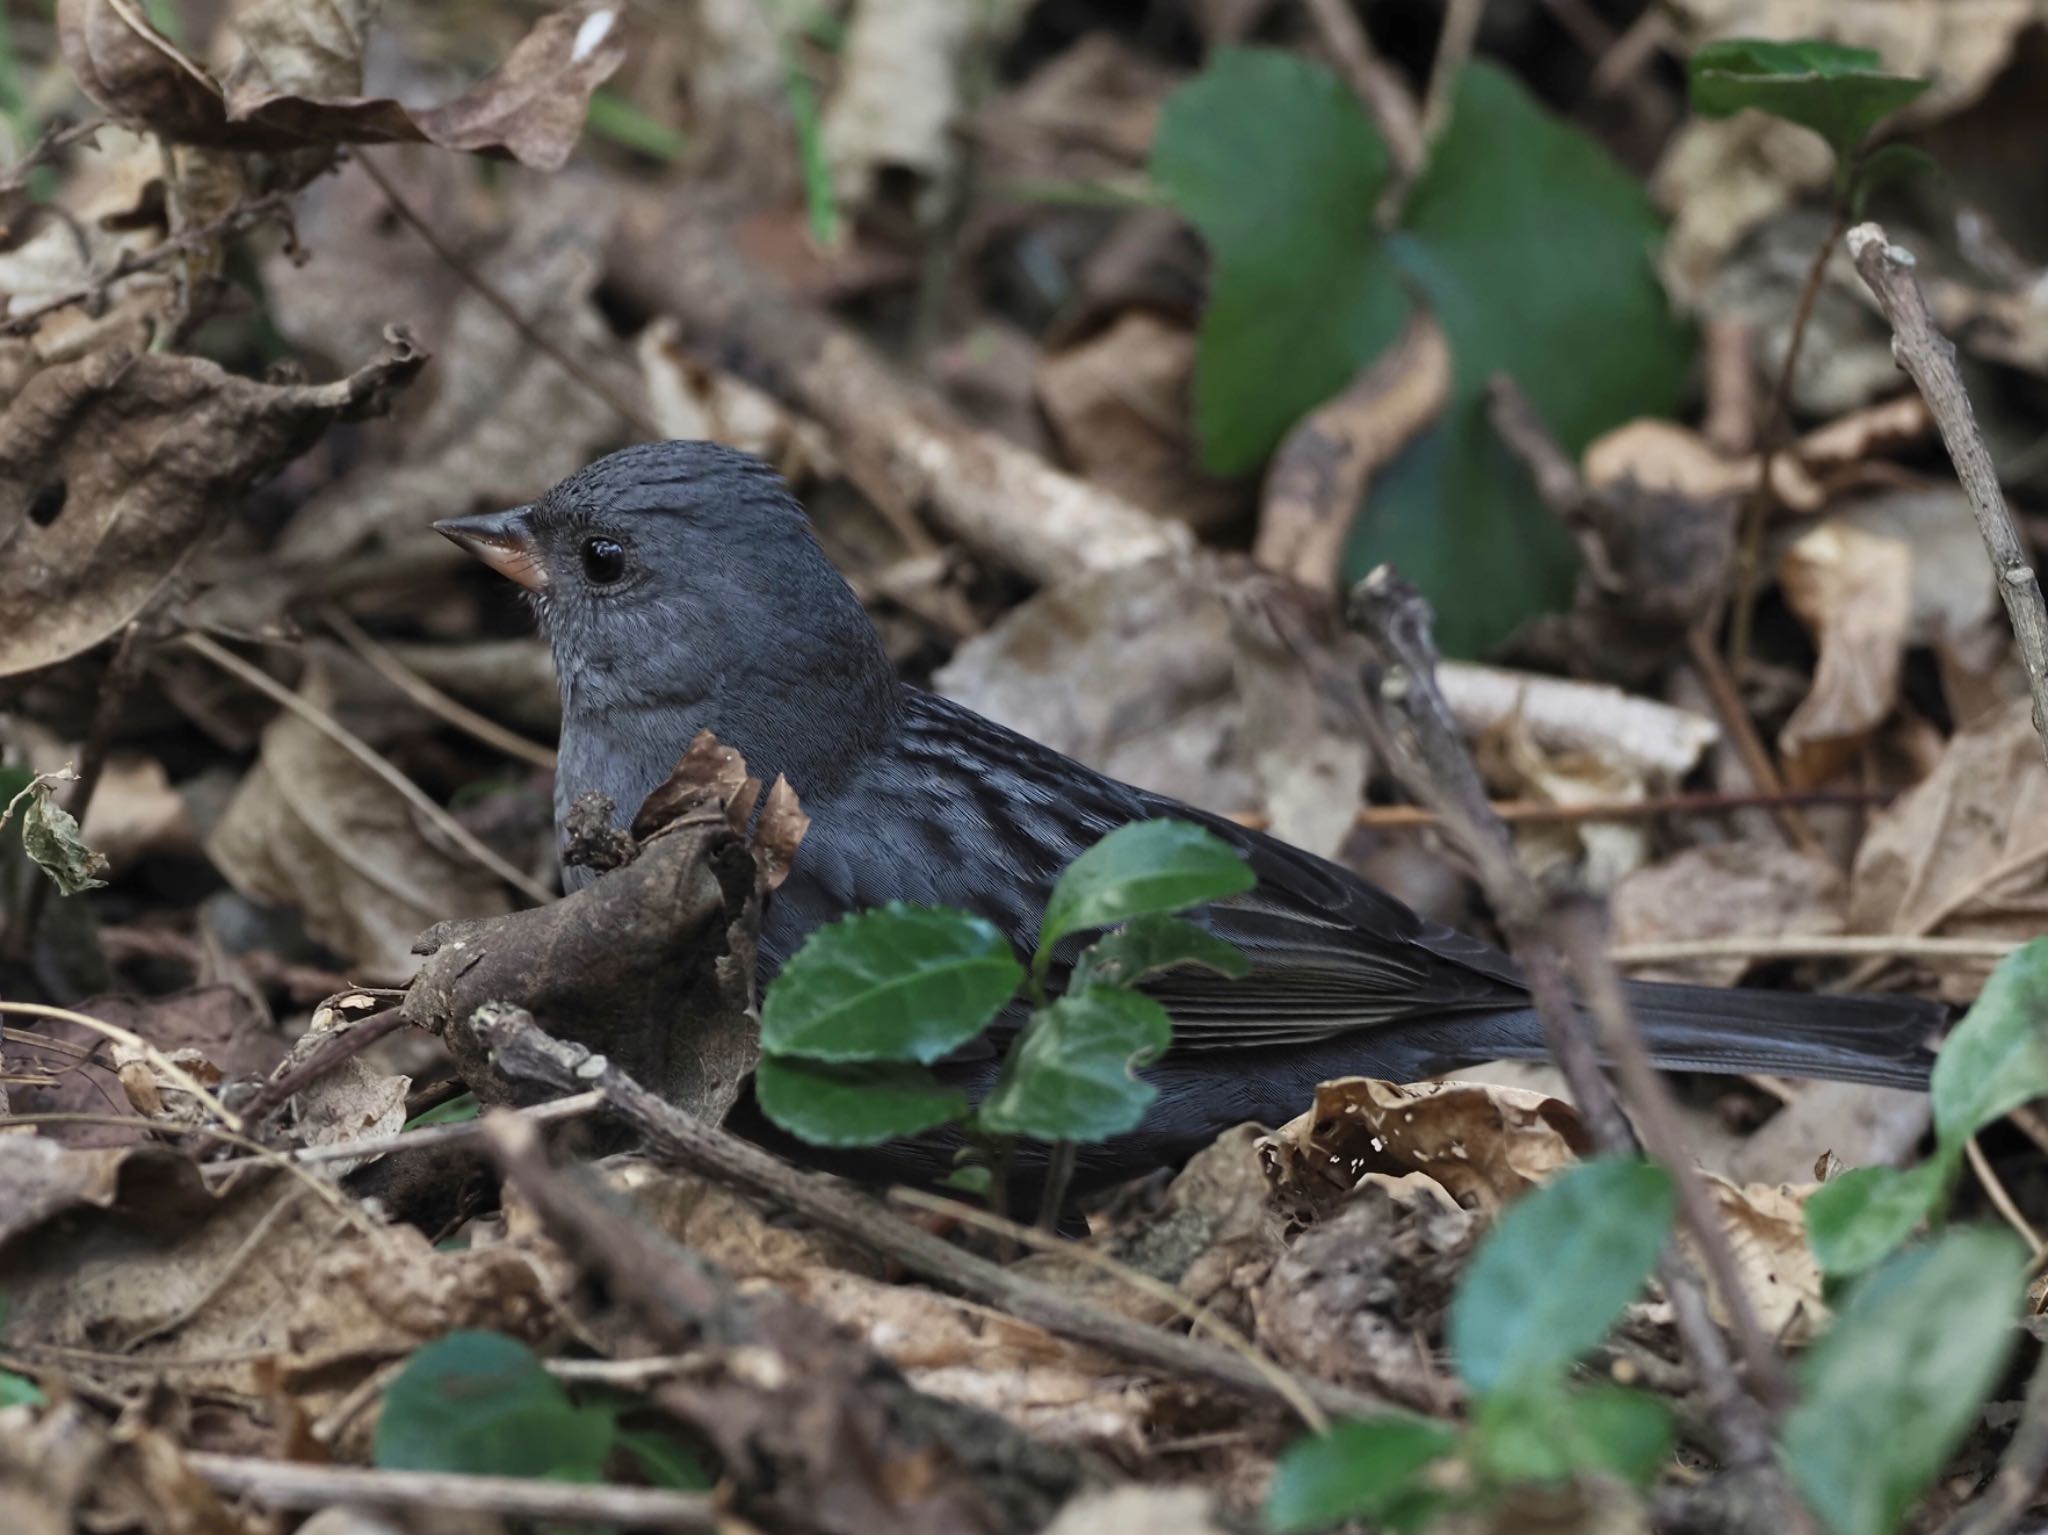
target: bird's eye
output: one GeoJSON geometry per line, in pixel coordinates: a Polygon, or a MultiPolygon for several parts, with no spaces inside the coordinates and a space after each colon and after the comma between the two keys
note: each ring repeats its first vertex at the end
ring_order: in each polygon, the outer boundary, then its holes
{"type": "Polygon", "coordinates": [[[583,543],[581,551],[582,565],[587,578],[594,584],[605,585],[618,581],[625,574],[626,556],[623,547],[611,538],[593,537],[583,543]]]}

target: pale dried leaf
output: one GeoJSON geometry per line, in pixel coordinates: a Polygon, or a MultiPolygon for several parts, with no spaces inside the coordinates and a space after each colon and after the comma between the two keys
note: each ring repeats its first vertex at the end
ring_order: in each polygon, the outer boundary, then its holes
{"type": "Polygon", "coordinates": [[[1815,638],[1819,656],[1811,689],[1779,734],[1779,747],[1786,760],[1788,780],[1803,786],[1824,782],[1846,765],[1890,715],[1896,705],[1912,609],[1913,548],[1901,540],[1865,532],[1838,519],[1828,521],[1799,538],[1786,550],[1779,577],[1787,600],[1815,638]]]}
{"type": "MultiPolygon", "coordinates": [[[[1693,847],[1632,873],[1612,892],[1613,942],[1619,946],[1702,939],[1791,934],[1831,935],[1844,931],[1845,881],[1833,863],[1773,840],[1749,839],[1693,847]]],[[[1742,956],[1636,969],[1638,977],[1723,985],[1737,985],[1754,962],[1742,956]]]]}
{"type": "MultiPolygon", "coordinates": [[[[1515,714],[1480,735],[1473,744],[1474,755],[1491,788],[1505,797],[1527,799],[1563,806],[1597,803],[1631,803],[1645,798],[1646,780],[1640,767],[1596,750],[1547,750],[1534,739],[1523,716],[1515,714]]],[[[1541,879],[1568,870],[1589,891],[1605,894],[1648,859],[1651,847],[1645,824],[1623,820],[1527,825],[1516,829],[1515,840],[1523,865],[1541,879]]]]}
{"type": "MultiPolygon", "coordinates": [[[[1783,1186],[1755,1183],[1739,1185],[1711,1173],[1706,1179],[1737,1267],[1759,1323],[1767,1334],[1785,1343],[1802,1343],[1823,1330],[1830,1314],[1822,1296],[1822,1273],[1807,1241],[1804,1205],[1816,1185],[1783,1186]]],[[[1709,1304],[1725,1326],[1727,1320],[1720,1295],[1710,1288],[1709,1304]]]]}
{"type": "Polygon", "coordinates": [[[1284,1197],[1304,1199],[1316,1208],[1341,1199],[1368,1173],[1423,1173],[1440,1184],[1459,1207],[1488,1215],[1591,1149],[1577,1110],[1560,1101],[1525,1089],[1450,1081],[1409,1086],[1355,1076],[1320,1085],[1313,1108],[1259,1141],[1258,1150],[1268,1176],[1284,1197]]]}
{"type": "Polygon", "coordinates": [[[307,449],[332,421],[375,413],[427,360],[405,337],[394,334],[386,354],[338,382],[314,386],[274,386],[234,377],[205,359],[111,349],[38,373],[0,416],[0,607],[11,619],[0,633],[0,676],[40,668],[88,649],[134,618],[232,511],[239,496],[307,449]]]}
{"type": "Polygon", "coordinates": [[[796,414],[778,400],[730,372],[712,366],[691,355],[683,346],[681,328],[672,317],[661,316],[645,327],[634,341],[634,352],[641,369],[651,420],[667,438],[717,441],[741,449],[774,465],[793,483],[813,474],[832,473],[835,461],[829,438],[816,422],[796,414]]]}
{"type": "MultiPolygon", "coordinates": [[[[422,832],[415,809],[399,793],[313,724],[286,710],[265,727],[260,756],[206,844],[208,855],[226,879],[251,900],[297,908],[310,934],[347,959],[363,979],[396,982],[409,978],[421,962],[411,948],[418,932],[442,919],[499,915],[512,909],[498,878],[465,855],[445,850],[422,832]]],[[[315,707],[328,708],[333,692],[316,660],[302,684],[301,692],[315,707]]]]}
{"type": "Polygon", "coordinates": [[[1126,1485],[1084,1493],[1066,1504],[1043,1535],[1223,1535],[1234,1526],[1224,1523],[1212,1494],[1199,1488],[1126,1485]]]}
{"type": "Polygon", "coordinates": [[[1470,736],[1496,727],[1512,715],[1519,715],[1536,743],[1550,751],[1590,751],[1657,779],[1682,777],[1696,765],[1702,753],[1719,739],[1719,727],[1704,715],[1631,694],[1608,685],[1453,661],[1438,667],[1438,682],[1461,729],[1470,736]]]}
{"type": "Polygon", "coordinates": [[[272,153],[349,144],[431,142],[443,148],[504,155],[540,170],[560,168],[580,134],[590,95],[626,57],[621,8],[614,0],[584,0],[542,18],[491,75],[455,100],[414,111],[388,98],[364,98],[345,89],[359,62],[359,15],[318,31],[298,25],[294,4],[263,11],[251,50],[230,69],[228,89],[151,27],[134,0],[59,0],[58,29],[63,55],[83,91],[119,122],[176,143],[240,152],[272,153]],[[303,71],[304,80],[271,78],[272,66],[287,76],[303,71]]]}
{"type": "MultiPolygon", "coordinates": [[[[1644,418],[1618,427],[1596,439],[1582,455],[1587,485],[1596,492],[1630,486],[1638,491],[1675,496],[1691,502],[1706,503],[1749,495],[1759,481],[1760,461],[1754,456],[1734,460],[1723,455],[1701,435],[1674,422],[1644,418]]],[[[1819,511],[1825,494],[1795,455],[1779,454],[1772,466],[1772,486],[1779,502],[1792,511],[1819,511]]]]}

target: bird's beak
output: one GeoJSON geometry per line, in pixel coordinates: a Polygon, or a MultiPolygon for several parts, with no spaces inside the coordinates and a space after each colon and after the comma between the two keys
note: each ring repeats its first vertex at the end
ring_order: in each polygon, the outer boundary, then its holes
{"type": "Polygon", "coordinates": [[[433,528],[496,572],[531,591],[542,592],[548,588],[548,578],[530,525],[531,505],[446,519],[435,522],[433,528]]]}

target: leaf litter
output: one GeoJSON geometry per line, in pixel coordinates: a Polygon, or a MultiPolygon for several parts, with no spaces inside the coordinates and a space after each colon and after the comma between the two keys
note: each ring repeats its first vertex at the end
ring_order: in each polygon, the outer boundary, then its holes
{"type": "MultiPolygon", "coordinates": [[[[557,1131],[677,1250],[696,1256],[706,1310],[670,1337],[541,1199],[447,1121],[406,1132],[466,1087],[490,1114],[532,1109],[464,1040],[478,1008],[512,1001],[715,1120],[740,1104],[757,1051],[753,923],[795,858],[807,817],[789,785],[763,783],[728,749],[700,742],[619,838],[584,844],[621,865],[573,897],[518,911],[513,889],[315,723],[176,648],[180,628],[211,631],[438,804],[470,835],[544,884],[555,873],[544,760],[518,759],[308,634],[333,602],[430,688],[536,738],[553,724],[546,649],[425,531],[446,515],[518,503],[606,449],[655,430],[747,447],[787,472],[912,676],[1109,771],[1367,868],[1434,916],[1484,922],[1469,886],[1394,804],[1356,726],[1358,658],[1316,595],[1388,551],[1430,579],[1465,551],[1500,577],[1441,586],[1447,634],[1485,651],[1442,677],[1522,854],[1560,888],[1609,893],[1622,950],[1698,949],[1637,973],[1781,987],[1896,986],[1967,1003],[2002,945],[2041,933],[2039,752],[1991,578],[1922,406],[1900,388],[1889,344],[1846,261],[1826,269],[1771,493],[1759,651],[1734,675],[1739,719],[1701,690],[1693,635],[1733,580],[1735,515],[1763,458],[1711,444],[1673,385],[1691,346],[1666,306],[1747,327],[1748,388],[1768,395],[1831,166],[1801,129],[1755,117],[1650,128],[1554,111],[1533,52],[1497,38],[1463,75],[1433,179],[1391,233],[1232,226],[1261,107],[1342,123],[1328,143],[1353,182],[1379,184],[1368,118],[1341,80],[1276,20],[1286,50],[1201,61],[1171,38],[998,6],[972,20],[941,4],[842,8],[780,23],[754,9],[486,8],[475,36],[457,40],[414,5],[253,3],[173,37],[127,0],[64,0],[51,30],[20,29],[71,117],[114,121],[7,190],[0,267],[0,788],[77,759],[95,781],[49,781],[0,830],[0,997],[51,1000],[147,1040],[151,1052],[59,1020],[10,1017],[0,1046],[0,1498],[38,1530],[235,1526],[238,1496],[214,1491],[196,1457],[366,1463],[396,1373],[423,1346],[463,1330],[518,1339],[582,1407],[605,1403],[719,1469],[726,1506],[763,1528],[1248,1528],[1297,1428],[1278,1408],[1124,1359],[935,1284],[701,1175],[619,1153],[601,1121],[557,1131]],[[1571,194],[1514,204],[1514,228],[1567,216],[1607,273],[1599,304],[1544,308],[1461,239],[1473,199],[1496,210],[1528,169],[1473,167],[1487,122],[1571,194]],[[1566,443],[1578,510],[1560,513],[1483,414],[1494,369],[1527,389],[1566,443]],[[163,1059],[232,1106],[262,1103],[251,1134],[306,1161],[290,1173],[210,1125],[163,1059]],[[1739,754],[1752,734],[1783,785],[1815,797],[1780,823],[1730,805],[1763,789],[1739,754]],[[1586,372],[1598,323],[1627,302],[1629,366],[1586,372]],[[903,1432],[912,1418],[1017,1458],[992,1469],[903,1432]],[[1297,336],[1314,368],[1253,367],[1260,330],[1297,336]],[[339,974],[354,987],[315,1008],[279,977],[339,974]],[[1312,269],[1335,271],[1360,312],[1332,325],[1312,269]],[[1828,940],[1898,940],[1897,952],[1831,958],[1828,940]],[[779,1317],[814,1355],[747,1331],[779,1317]],[[1451,495],[1456,538],[1415,509],[1451,495]]],[[[1582,1165],[1591,1145],[1561,1097],[1489,1081],[1322,1083],[1291,1124],[1241,1127],[1012,1267],[1123,1321],[1201,1339],[1235,1336],[1267,1369],[1445,1421],[1485,1409],[1448,1354],[1453,1299],[1509,1211],[1582,1165]]],[[[1684,1109],[1751,1308],[1790,1348],[1885,1304],[1822,1285],[1807,1207],[1843,1170],[1910,1163],[1928,1126],[1926,1099],[1879,1088],[1693,1083],[1684,1109]]],[[[1994,187],[1977,210],[1882,206],[1925,252],[1934,302],[2011,485],[2039,491],[2039,235],[1994,187]]],[[[1923,5],[1824,18],[1933,86],[1900,120],[1976,186],[2035,62],[2016,44],[2023,6],[1961,24],[1923,5]]],[[[1653,1285],[1582,1374],[1651,1381],[1697,1423],[1704,1413],[1667,1296],[1653,1285]]],[[[1984,1214],[1995,1194],[2039,1229],[2038,1120],[2026,1104],[1978,1137],[1993,1195],[1954,1183],[1948,1213],[1984,1214]]],[[[1690,1],[1673,11],[1688,41],[1823,31],[1823,17],[1783,0],[1690,1]]],[[[1632,1493],[1555,1494],[1556,1528],[1648,1528],[1632,1493]]],[[[1995,1403],[1948,1466],[1959,1483],[1988,1475],[2015,1408],[1995,1403]]],[[[1871,1518],[1817,1448],[1807,1493],[1830,1521],[1871,1518]]],[[[1845,1413],[1839,1350],[1816,1344],[1808,1400],[1845,1413]]],[[[25,150],[49,114],[50,85],[5,135],[25,150]]],[[[1328,188],[1265,186],[1291,219],[1328,188]]],[[[622,1449],[611,1480],[660,1481],[622,1449]]]]}

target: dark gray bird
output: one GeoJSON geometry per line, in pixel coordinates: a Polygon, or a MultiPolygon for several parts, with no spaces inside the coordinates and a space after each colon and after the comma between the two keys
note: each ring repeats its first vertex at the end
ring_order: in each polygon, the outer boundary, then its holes
{"type": "MultiPolygon", "coordinates": [[[[1201,823],[1242,852],[1259,878],[1252,892],[1206,909],[1205,924],[1246,951],[1253,973],[1238,983],[1185,971],[1152,986],[1176,1025],[1171,1052],[1146,1073],[1162,1093],[1139,1130],[1084,1153],[1081,1175],[1098,1182],[1176,1161],[1243,1121],[1283,1122],[1307,1106],[1318,1081],[1354,1073],[1408,1081],[1485,1060],[1543,1055],[1543,1033],[1513,962],[1481,941],[1418,916],[1352,872],[1220,817],[1116,781],[945,699],[900,682],[865,611],[813,539],[801,508],[771,469],[746,454],[702,442],[639,445],[601,460],[523,508],[438,522],[437,529],[531,592],[553,646],[564,708],[555,797],[558,822],[578,795],[601,790],[627,820],[701,728],[738,749],[763,778],[786,774],[813,820],[787,881],[768,901],[761,944],[763,983],[818,925],[892,899],[965,908],[992,921],[1028,954],[1050,888],[1069,861],[1117,825],[1166,815],[1201,823]]],[[[1940,1009],[1915,1000],[1638,984],[1629,993],[1649,1046],[1661,1066],[1723,1072],[1757,1071],[1910,1087],[1925,1086],[1940,1009]]],[[[885,1148],[871,1170],[912,1179],[945,1171],[947,1150],[923,1140],[885,1148]]],[[[990,1083],[1010,1020],[998,1023],[990,1049],[942,1065],[974,1092],[990,1083]]],[[[571,889],[591,877],[569,869],[571,889]]]]}

